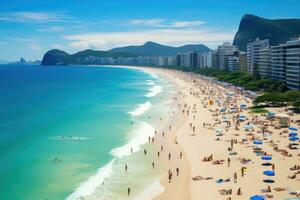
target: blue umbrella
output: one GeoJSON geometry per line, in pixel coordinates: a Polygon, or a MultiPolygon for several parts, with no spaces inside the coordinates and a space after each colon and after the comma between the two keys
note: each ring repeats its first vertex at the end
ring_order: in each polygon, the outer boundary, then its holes
{"type": "Polygon", "coordinates": [[[290,132],[288,136],[290,137],[297,136],[299,134],[296,132],[291,132],[291,134],[290,132]]]}
{"type": "Polygon", "coordinates": [[[258,145],[260,145],[264,143],[260,140],[255,140],[254,139],[253,144],[258,145]]]}
{"type": "Polygon", "coordinates": [[[294,127],[289,127],[288,129],[292,131],[297,131],[298,129],[294,127]]]}
{"type": "Polygon", "coordinates": [[[245,125],[244,128],[247,129],[252,129],[253,127],[253,125],[249,124],[250,125],[245,125]]]}
{"type": "Polygon", "coordinates": [[[271,112],[267,113],[268,116],[275,116],[275,113],[271,112]]]}
{"type": "Polygon", "coordinates": [[[250,199],[251,200],[265,200],[264,196],[258,195],[253,195],[255,196],[251,196],[250,199]]]}
{"type": "Polygon", "coordinates": [[[295,141],[299,140],[299,137],[293,136],[295,137],[290,137],[289,140],[291,141],[295,141]]]}
{"type": "Polygon", "coordinates": [[[272,156],[262,156],[261,159],[264,160],[272,160],[272,156]]]}
{"type": "Polygon", "coordinates": [[[220,112],[225,112],[226,110],[227,109],[224,108],[220,109],[220,112]]]}
{"type": "Polygon", "coordinates": [[[264,171],[263,174],[267,176],[275,176],[275,172],[274,171],[266,170],[268,171],[264,171]]]}

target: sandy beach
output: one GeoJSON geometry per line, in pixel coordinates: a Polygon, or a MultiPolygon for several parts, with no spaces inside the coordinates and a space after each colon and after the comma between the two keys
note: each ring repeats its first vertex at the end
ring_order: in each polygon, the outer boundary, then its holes
{"type": "MultiPolygon", "coordinates": [[[[274,118],[269,118],[264,114],[251,114],[247,108],[253,105],[251,99],[241,95],[234,87],[223,87],[194,75],[172,70],[149,68],[143,68],[143,70],[159,74],[175,85],[177,89],[177,95],[173,97],[173,102],[170,108],[170,119],[163,119],[155,137],[155,144],[160,152],[160,158],[166,165],[168,169],[159,181],[165,188],[163,193],[154,200],[178,199],[182,200],[195,199],[223,200],[230,199],[248,199],[254,195],[262,195],[267,199],[283,199],[296,198],[296,194],[300,192],[300,167],[292,168],[300,163],[300,154],[299,149],[291,149],[287,146],[291,143],[288,138],[288,128],[277,129],[274,118]],[[263,174],[264,170],[275,173],[268,176],[263,174]],[[262,156],[270,157],[266,160],[262,160],[262,156]],[[226,108],[225,112],[221,112],[221,108],[226,108]],[[241,104],[245,104],[243,108],[239,108],[241,104]],[[263,144],[253,144],[257,141],[263,144]]],[[[297,127],[296,120],[300,119],[298,114],[290,116],[292,122],[290,126],[297,127]]],[[[268,108],[269,112],[280,113],[286,113],[283,108],[268,108]]]]}

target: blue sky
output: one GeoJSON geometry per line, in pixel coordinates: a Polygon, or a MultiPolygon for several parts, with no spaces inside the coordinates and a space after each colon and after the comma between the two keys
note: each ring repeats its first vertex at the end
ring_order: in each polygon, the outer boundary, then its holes
{"type": "Polygon", "coordinates": [[[300,18],[300,0],[183,0],[98,0],[0,0],[0,60],[16,60],[22,57],[32,60],[41,59],[43,54],[49,49],[58,48],[71,53],[88,48],[104,50],[119,46],[132,45],[138,45],[150,40],[168,45],[177,46],[188,43],[202,43],[212,48],[225,41],[232,41],[242,16],[247,13],[273,19],[280,18],[300,18]]]}

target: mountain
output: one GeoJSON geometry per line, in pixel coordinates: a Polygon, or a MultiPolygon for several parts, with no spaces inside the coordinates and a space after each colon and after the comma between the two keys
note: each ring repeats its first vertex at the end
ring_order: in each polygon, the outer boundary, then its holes
{"type": "Polygon", "coordinates": [[[49,51],[43,56],[42,65],[59,65],[80,64],[97,64],[97,60],[100,58],[110,57],[114,58],[121,57],[135,57],[138,56],[130,53],[103,51],[92,50],[90,49],[78,52],[74,54],[69,54],[63,51],[56,49],[54,49],[49,51]]]}
{"type": "Polygon", "coordinates": [[[212,50],[204,45],[198,44],[200,45],[186,45],[179,47],[172,47],[159,44],[152,42],[147,42],[143,45],[139,46],[131,46],[116,48],[112,49],[108,51],[100,51],[88,49],[83,51],[78,52],[74,54],[69,54],[61,50],[55,49],[49,51],[43,56],[42,65],[57,65],[80,64],[99,64],[99,58],[103,58],[110,57],[114,58],[121,57],[125,58],[126,57],[149,56],[168,56],[175,55],[178,53],[185,53],[190,51],[195,50],[201,53],[210,51],[212,50]]]}
{"type": "Polygon", "coordinates": [[[195,50],[199,52],[200,53],[211,51],[207,46],[201,44],[195,45],[186,45],[178,47],[174,47],[163,45],[149,41],[144,44],[140,46],[129,46],[116,48],[109,50],[112,52],[124,52],[142,55],[149,56],[173,56],[177,54],[178,53],[184,53],[195,50]]]}
{"type": "Polygon", "coordinates": [[[41,63],[42,62],[38,60],[34,61],[27,61],[23,58],[21,57],[19,61],[7,63],[5,64],[12,65],[40,65],[41,63]]]}
{"type": "Polygon", "coordinates": [[[241,50],[245,51],[247,43],[252,41],[257,38],[264,39],[269,39],[271,45],[276,45],[280,43],[283,43],[289,40],[290,38],[295,37],[300,35],[300,19],[278,19],[274,20],[262,18],[254,15],[246,14],[241,20],[238,31],[235,36],[233,43],[235,45],[241,50]]]}

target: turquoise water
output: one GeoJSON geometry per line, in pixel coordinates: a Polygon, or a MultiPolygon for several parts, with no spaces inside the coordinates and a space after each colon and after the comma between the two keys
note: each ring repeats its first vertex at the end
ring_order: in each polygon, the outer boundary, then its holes
{"type": "Polygon", "coordinates": [[[105,67],[55,66],[44,67],[40,66],[0,66],[0,199],[11,200],[44,199],[52,200],[67,199],[111,199],[126,199],[128,185],[135,188],[132,197],[140,198],[144,189],[155,190],[158,186],[152,184],[160,176],[161,168],[149,173],[151,163],[155,158],[151,159],[151,147],[149,156],[146,160],[139,149],[141,144],[145,142],[148,136],[153,134],[154,129],[150,122],[146,120],[149,114],[156,117],[167,113],[166,106],[160,103],[162,98],[167,99],[167,94],[160,93],[165,87],[169,87],[165,81],[154,76],[138,70],[105,67]],[[125,163],[130,165],[128,174],[123,173],[123,167],[125,163]],[[144,181],[136,181],[142,174],[144,181]],[[135,153],[129,152],[131,147],[135,153]]]}

